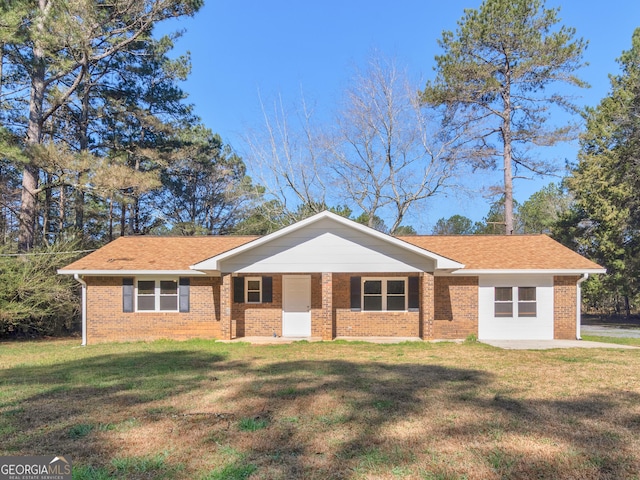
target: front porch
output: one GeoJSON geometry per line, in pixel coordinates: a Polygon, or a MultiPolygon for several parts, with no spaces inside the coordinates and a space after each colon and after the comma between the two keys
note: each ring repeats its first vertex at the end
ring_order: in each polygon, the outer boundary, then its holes
{"type": "Polygon", "coordinates": [[[321,273],[270,274],[222,274],[219,303],[221,341],[249,341],[253,343],[281,343],[303,340],[311,341],[340,339],[373,341],[377,343],[407,341],[418,341],[432,338],[434,310],[434,276],[430,273],[321,273]]]}

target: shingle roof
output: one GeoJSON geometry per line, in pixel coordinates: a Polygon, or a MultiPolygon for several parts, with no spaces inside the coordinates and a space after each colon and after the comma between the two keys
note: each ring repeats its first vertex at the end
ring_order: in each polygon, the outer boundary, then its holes
{"type": "Polygon", "coordinates": [[[67,266],[62,270],[150,270],[173,271],[189,271],[189,266],[210,257],[234,248],[258,238],[253,236],[205,236],[181,237],[129,236],[116,239],[98,250],[67,266]]]}
{"type": "Polygon", "coordinates": [[[545,235],[467,235],[463,236],[418,236],[398,237],[412,244],[455,260],[465,265],[465,270],[549,270],[568,269],[583,270],[602,269],[599,265],[587,259],[545,235]]]}
{"type": "MultiPolygon", "coordinates": [[[[403,241],[464,264],[466,270],[591,270],[602,268],[545,235],[497,236],[470,235],[466,236],[414,236],[398,237],[403,241]]],[[[119,238],[96,251],[62,269],[67,272],[86,271],[189,271],[189,266],[247,243],[258,238],[254,236],[226,236],[172,237],[133,236],[119,238]]]]}

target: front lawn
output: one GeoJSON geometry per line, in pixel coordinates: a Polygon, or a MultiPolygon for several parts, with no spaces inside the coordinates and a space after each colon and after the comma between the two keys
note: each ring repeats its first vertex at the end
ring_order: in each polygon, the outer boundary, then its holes
{"type": "Polygon", "coordinates": [[[504,351],[481,344],[425,343],[386,345],[341,342],[262,346],[201,341],[121,344],[79,347],[77,341],[0,343],[0,455],[54,454],[72,456],[75,478],[295,479],[356,479],[360,478],[473,479],[529,478],[570,479],[640,479],[640,350],[577,349],[536,351],[504,351]]]}

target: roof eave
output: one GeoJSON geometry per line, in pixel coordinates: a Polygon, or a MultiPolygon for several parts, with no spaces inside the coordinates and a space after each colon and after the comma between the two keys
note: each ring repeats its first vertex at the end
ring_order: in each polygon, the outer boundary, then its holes
{"type": "Polygon", "coordinates": [[[605,274],[607,269],[599,268],[583,268],[581,269],[467,269],[462,269],[451,272],[454,275],[472,275],[495,274],[509,274],[516,275],[535,274],[572,275],[593,274],[605,274]]]}
{"type": "Polygon", "coordinates": [[[125,270],[127,269],[119,270],[104,270],[76,269],[72,270],[64,269],[60,269],[56,272],[62,275],[76,275],[74,274],[89,276],[103,276],[144,275],[167,275],[180,276],[178,275],[187,276],[204,276],[208,274],[205,272],[194,270],[125,270]]]}

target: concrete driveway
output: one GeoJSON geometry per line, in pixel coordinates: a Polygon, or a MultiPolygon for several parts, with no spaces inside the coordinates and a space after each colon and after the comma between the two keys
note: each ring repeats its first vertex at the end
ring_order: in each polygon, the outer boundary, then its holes
{"type": "Polygon", "coordinates": [[[605,336],[623,338],[640,338],[640,328],[636,328],[626,325],[599,325],[581,325],[581,335],[601,336],[605,336]]]}
{"type": "Polygon", "coordinates": [[[557,349],[570,348],[604,348],[627,349],[638,349],[638,347],[624,345],[596,342],[581,340],[481,340],[481,342],[487,344],[504,349],[527,350],[557,349]]]}

